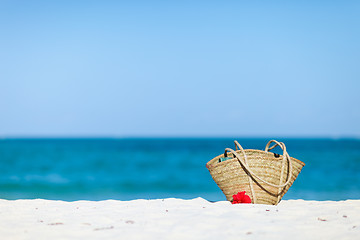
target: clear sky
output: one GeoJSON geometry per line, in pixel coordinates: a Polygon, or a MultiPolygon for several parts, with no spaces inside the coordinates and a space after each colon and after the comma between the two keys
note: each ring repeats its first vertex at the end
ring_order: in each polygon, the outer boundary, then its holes
{"type": "Polygon", "coordinates": [[[360,1],[81,1],[32,1],[0,0],[0,137],[23,136],[40,136],[51,137],[102,136],[117,137],[140,136],[152,137],[165,136],[213,137],[234,136],[326,136],[331,137],[360,136],[360,1]]]}

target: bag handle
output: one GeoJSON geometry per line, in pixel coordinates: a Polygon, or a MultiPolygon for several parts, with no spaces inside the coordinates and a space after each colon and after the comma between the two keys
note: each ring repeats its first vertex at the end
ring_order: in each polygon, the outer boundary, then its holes
{"type": "MultiPolygon", "coordinates": [[[[268,150],[271,150],[277,146],[281,147],[283,151],[283,166],[286,159],[289,163],[289,176],[286,182],[286,183],[278,185],[270,183],[258,176],[253,172],[250,169],[244,162],[238,152],[237,152],[230,148],[226,148],[225,151],[224,156],[227,156],[227,151],[230,151],[238,160],[242,166],[249,174],[262,182],[266,184],[277,188],[281,188],[286,186],[290,183],[292,175],[292,163],[289,155],[288,154],[284,143],[280,143],[275,140],[270,140],[266,146],[266,147],[265,151],[268,152],[268,150]],[[273,142],[275,142],[274,146],[273,146],[269,148],[269,145],[273,142]]],[[[247,162],[247,157],[245,152],[241,145],[236,141],[234,141],[235,145],[236,145],[240,148],[240,152],[244,155],[245,162],[247,162]]]]}
{"type": "Polygon", "coordinates": [[[265,152],[269,152],[268,151],[273,149],[277,146],[280,146],[283,150],[284,152],[284,147],[286,152],[286,148],[284,143],[283,142],[279,142],[275,140],[270,140],[267,144],[265,148],[265,152]],[[269,147],[272,142],[276,143],[273,146],[269,147]]]}

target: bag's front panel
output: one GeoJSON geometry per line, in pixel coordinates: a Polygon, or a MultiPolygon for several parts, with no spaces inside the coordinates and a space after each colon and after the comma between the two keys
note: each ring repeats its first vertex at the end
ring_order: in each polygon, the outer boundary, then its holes
{"type": "Polygon", "coordinates": [[[245,191],[250,194],[249,180],[247,174],[243,170],[240,165],[237,159],[232,159],[225,162],[220,163],[214,167],[209,169],[210,172],[213,178],[216,183],[226,196],[227,200],[232,201],[232,196],[240,191],[245,191]]]}
{"type": "Polygon", "coordinates": [[[304,165],[303,163],[295,159],[291,158],[292,160],[292,175],[290,183],[286,186],[284,190],[281,194],[280,197],[282,198],[284,195],[292,185],[293,183],[296,179],[299,173],[301,172],[302,168],[304,165]]]}
{"type": "MultiPolygon", "coordinates": [[[[250,150],[246,151],[248,162],[249,167],[253,172],[256,175],[260,177],[265,181],[275,185],[279,185],[280,183],[282,164],[282,157],[275,157],[274,154],[258,151],[254,151],[250,150]]],[[[256,194],[256,203],[261,204],[276,204],[278,196],[279,191],[278,187],[271,186],[263,182],[255,177],[252,177],[253,181],[254,191],[256,194]]]]}

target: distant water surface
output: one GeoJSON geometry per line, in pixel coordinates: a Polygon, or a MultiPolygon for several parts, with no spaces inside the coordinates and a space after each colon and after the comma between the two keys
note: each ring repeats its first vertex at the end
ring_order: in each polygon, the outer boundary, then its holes
{"type": "MultiPolygon", "coordinates": [[[[223,153],[226,147],[233,147],[233,139],[186,139],[182,138],[160,139],[131,139],[6,139],[0,140],[0,199],[9,199],[38,198],[68,200],[78,200],[82,199],[91,200],[113,199],[126,200],[141,198],[147,199],[172,197],[189,198],[202,197],[212,201],[225,200],[224,196],[212,179],[205,165],[212,158],[223,153]]],[[[360,140],[352,139],[277,139],[286,143],[289,155],[301,160],[307,164],[283,199],[331,200],[360,199],[360,140]]],[[[244,148],[257,149],[263,149],[269,139],[237,139],[244,148]]]]}

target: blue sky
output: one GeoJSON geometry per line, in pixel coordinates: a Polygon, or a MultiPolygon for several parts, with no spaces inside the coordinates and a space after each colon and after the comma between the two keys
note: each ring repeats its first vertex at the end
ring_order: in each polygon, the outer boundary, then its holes
{"type": "Polygon", "coordinates": [[[300,136],[304,137],[321,136],[333,137],[360,136],[360,13],[360,1],[115,1],[0,1],[0,137],[25,136],[65,137],[92,136],[126,137],[131,136],[188,136],[192,137],[253,136],[300,136]]]}

